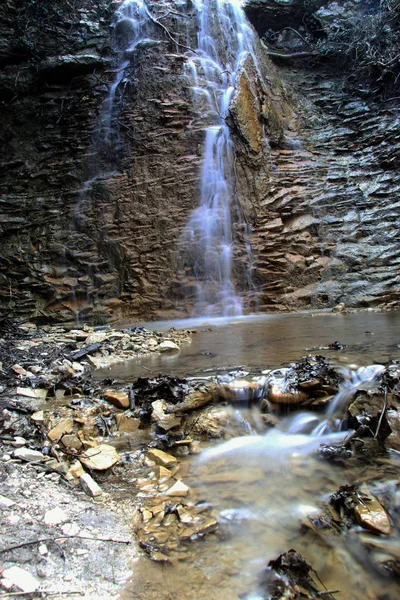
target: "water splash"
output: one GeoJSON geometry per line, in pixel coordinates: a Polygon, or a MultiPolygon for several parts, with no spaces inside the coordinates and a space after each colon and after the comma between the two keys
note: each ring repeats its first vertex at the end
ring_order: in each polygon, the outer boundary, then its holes
{"type": "MultiPolygon", "coordinates": [[[[219,0],[195,0],[194,5],[197,11],[198,25],[197,48],[194,55],[190,55],[186,67],[186,74],[191,83],[195,104],[200,112],[200,120],[205,128],[205,141],[201,182],[200,205],[192,214],[182,237],[192,272],[197,282],[197,300],[194,313],[215,316],[242,315],[243,310],[242,300],[237,295],[233,279],[234,240],[233,229],[234,213],[240,213],[235,194],[234,154],[229,128],[226,121],[238,71],[248,55],[252,55],[256,64],[254,48],[254,33],[247,21],[238,0],[223,1],[219,0]]],[[[249,242],[250,228],[243,223],[243,237],[248,266],[247,285],[251,285],[251,250],[249,242]]]]}

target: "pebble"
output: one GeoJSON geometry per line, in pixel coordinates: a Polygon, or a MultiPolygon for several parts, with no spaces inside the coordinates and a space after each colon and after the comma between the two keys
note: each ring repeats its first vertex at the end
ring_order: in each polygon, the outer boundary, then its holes
{"type": "Polygon", "coordinates": [[[80,476],[80,484],[84,492],[91,497],[96,497],[101,495],[102,491],[100,487],[95,480],[91,477],[89,473],[85,473],[80,476]]]}
{"type": "Polygon", "coordinates": [[[177,463],[177,459],[173,456],[168,454],[163,451],[153,448],[147,449],[147,456],[157,464],[166,467],[172,466],[177,463]]]}
{"type": "Polygon", "coordinates": [[[36,462],[43,461],[45,458],[41,452],[30,449],[31,448],[22,447],[14,450],[14,457],[27,462],[36,462]]]}
{"type": "Polygon", "coordinates": [[[44,522],[46,525],[53,526],[57,525],[65,521],[69,518],[67,514],[63,510],[58,507],[55,508],[50,510],[46,512],[44,518],[44,522]]]}
{"type": "Polygon", "coordinates": [[[48,549],[46,545],[47,544],[40,544],[38,550],[40,555],[43,556],[47,555],[48,553],[48,549]]]}
{"type": "Polygon", "coordinates": [[[189,491],[189,487],[185,485],[182,481],[177,481],[174,485],[165,492],[165,495],[169,497],[173,496],[178,497],[185,497],[188,493],[189,491]]]}
{"type": "Polygon", "coordinates": [[[0,495],[0,508],[3,509],[9,508],[14,505],[15,505],[15,502],[8,498],[2,495],[0,495]]]}
{"type": "Polygon", "coordinates": [[[80,531],[80,527],[75,523],[70,523],[70,522],[64,524],[61,529],[63,534],[67,536],[77,536],[80,531]]]}
{"type": "Polygon", "coordinates": [[[20,591],[27,593],[33,593],[38,589],[39,585],[39,581],[32,575],[27,571],[17,566],[12,567],[4,570],[2,574],[2,578],[1,583],[6,589],[10,589],[12,586],[16,586],[20,591]]]}
{"type": "Polygon", "coordinates": [[[11,446],[15,447],[16,448],[20,448],[26,445],[26,441],[23,437],[17,436],[11,441],[11,446]]]}

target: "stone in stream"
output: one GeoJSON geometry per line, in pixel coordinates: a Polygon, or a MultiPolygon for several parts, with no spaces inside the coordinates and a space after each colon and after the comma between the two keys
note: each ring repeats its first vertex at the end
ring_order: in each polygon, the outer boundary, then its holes
{"type": "Polygon", "coordinates": [[[249,381],[245,379],[236,379],[230,382],[219,385],[216,390],[217,395],[230,402],[248,402],[261,399],[264,391],[265,380],[264,376],[257,381],[249,381]]]}
{"type": "Polygon", "coordinates": [[[163,400],[157,400],[151,403],[153,409],[151,417],[154,422],[165,431],[169,431],[171,429],[180,425],[182,420],[182,417],[177,417],[173,414],[167,414],[168,403],[163,400]]]}
{"type": "Polygon", "coordinates": [[[125,408],[123,409],[129,408],[130,403],[129,400],[129,396],[125,393],[112,390],[108,390],[103,393],[104,398],[115,406],[119,408],[125,408]]]}
{"type": "Polygon", "coordinates": [[[149,448],[147,451],[147,456],[157,464],[164,467],[175,466],[178,460],[173,456],[168,454],[161,450],[154,448],[149,448]]]}
{"type": "Polygon", "coordinates": [[[301,391],[284,391],[283,387],[279,385],[275,384],[270,387],[268,394],[268,398],[273,404],[288,405],[295,405],[300,404],[306,401],[309,396],[307,392],[301,391]]]}
{"type": "Polygon", "coordinates": [[[60,440],[63,435],[72,431],[73,425],[73,419],[70,417],[63,419],[54,427],[48,432],[48,436],[51,441],[55,442],[60,440]]]}
{"type": "Polygon", "coordinates": [[[114,447],[106,444],[100,444],[100,445],[90,448],[80,455],[79,459],[83,465],[90,469],[97,470],[105,470],[113,466],[121,458],[116,451],[114,447]]]}
{"type": "Polygon", "coordinates": [[[391,534],[392,528],[387,513],[378,501],[370,492],[367,486],[361,486],[360,492],[362,495],[362,500],[359,501],[354,508],[354,514],[356,522],[366,529],[367,529],[375,533],[379,533],[387,535],[391,534]]]}
{"type": "Polygon", "coordinates": [[[180,351],[180,349],[178,345],[174,342],[170,340],[166,340],[162,342],[159,345],[158,349],[162,352],[180,351]]]}
{"type": "Polygon", "coordinates": [[[183,401],[177,404],[172,406],[170,405],[166,410],[167,413],[174,413],[185,412],[193,410],[199,408],[212,401],[214,397],[215,391],[215,385],[211,385],[211,386],[200,389],[191,390],[185,397],[183,401]]]}

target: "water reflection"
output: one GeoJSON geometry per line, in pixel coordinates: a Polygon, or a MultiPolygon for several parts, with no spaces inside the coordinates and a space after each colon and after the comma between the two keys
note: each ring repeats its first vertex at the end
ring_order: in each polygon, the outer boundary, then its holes
{"type": "Polygon", "coordinates": [[[198,319],[174,322],[163,322],[148,324],[149,328],[166,332],[170,327],[195,329],[191,344],[181,348],[180,353],[153,355],[113,365],[110,369],[98,371],[94,377],[98,379],[112,377],[122,381],[130,381],[139,376],[155,376],[161,374],[184,376],[196,375],[203,372],[234,368],[240,365],[256,369],[276,367],[312,352],[329,357],[333,364],[354,367],[376,363],[384,364],[390,359],[400,360],[400,319],[397,313],[366,313],[343,314],[321,313],[313,314],[246,316],[233,322],[226,319],[216,319],[205,322],[198,319]],[[327,347],[337,340],[345,347],[340,351],[327,347]]]}

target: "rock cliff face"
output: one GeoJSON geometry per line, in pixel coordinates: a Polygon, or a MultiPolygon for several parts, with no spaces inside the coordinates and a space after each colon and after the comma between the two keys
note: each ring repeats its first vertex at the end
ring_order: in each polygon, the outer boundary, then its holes
{"type": "MultiPolygon", "coordinates": [[[[288,91],[298,118],[283,132],[284,143],[271,148],[269,177],[265,184],[265,192],[259,203],[254,231],[255,274],[259,283],[261,305],[266,311],[275,307],[290,309],[331,306],[342,301],[349,306],[374,306],[400,302],[400,247],[397,240],[400,215],[399,190],[400,113],[397,98],[376,99],[372,88],[361,81],[353,81],[326,62],[310,63],[301,58],[294,63],[277,59],[276,72],[288,91]]],[[[350,18],[356,10],[374,9],[372,1],[365,4],[356,2],[318,3],[319,23],[335,24],[335,18],[346,10],[345,18],[350,18]]],[[[260,29],[265,11],[277,9],[278,2],[250,0],[247,11],[254,24],[260,29]]],[[[285,5],[277,17],[279,26],[285,26],[285,17],[292,19],[288,25],[301,27],[304,22],[294,10],[300,2],[292,2],[292,13],[285,5]]],[[[298,36],[294,36],[294,46],[298,36]]]]}
{"type": "MultiPolygon", "coordinates": [[[[3,97],[1,127],[3,136],[0,220],[1,234],[0,305],[17,316],[72,321],[75,317],[100,323],[112,319],[145,319],[189,314],[192,300],[183,285],[186,276],[179,240],[191,211],[197,207],[204,130],[195,110],[184,69],[185,49],[173,43],[159,22],[152,21],[147,39],[137,46],[117,91],[119,101],[118,142],[111,156],[96,133],[118,59],[118,44],[123,47],[123,29],[110,28],[114,6],[109,0],[55,1],[50,9],[35,1],[8,0],[1,16],[0,85],[3,97]]],[[[354,95],[340,79],[320,68],[273,66],[260,46],[263,75],[260,79],[250,58],[246,62],[237,83],[229,118],[235,145],[238,209],[235,236],[240,241],[245,220],[252,228],[253,260],[253,289],[251,309],[278,310],[331,306],[341,300],[354,307],[399,301],[398,276],[400,254],[396,236],[399,225],[398,170],[400,141],[398,113],[393,102],[380,103],[354,95]]],[[[196,23],[190,3],[168,13],[165,3],[147,4],[154,18],[164,15],[162,23],[181,45],[195,46],[196,23]]],[[[238,288],[248,295],[248,282],[243,281],[245,257],[237,250],[235,270],[238,288]]]]}

